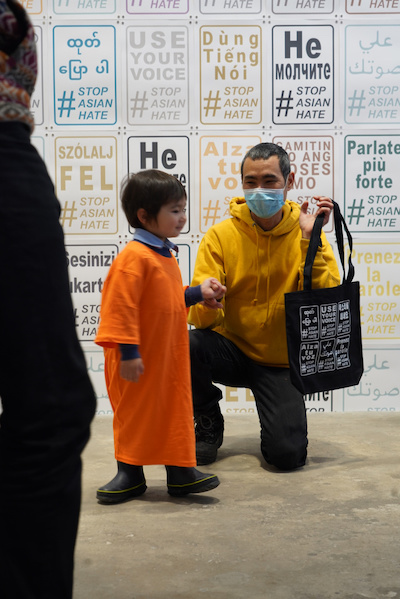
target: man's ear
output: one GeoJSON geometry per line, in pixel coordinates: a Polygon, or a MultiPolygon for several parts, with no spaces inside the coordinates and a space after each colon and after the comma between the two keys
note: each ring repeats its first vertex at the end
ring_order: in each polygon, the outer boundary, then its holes
{"type": "Polygon", "coordinates": [[[137,212],[137,217],[141,223],[142,224],[144,225],[149,221],[147,211],[143,208],[139,208],[137,212]]]}
{"type": "Polygon", "coordinates": [[[287,191],[291,190],[293,188],[295,177],[294,172],[290,172],[292,173],[289,173],[287,181],[287,191]]]}

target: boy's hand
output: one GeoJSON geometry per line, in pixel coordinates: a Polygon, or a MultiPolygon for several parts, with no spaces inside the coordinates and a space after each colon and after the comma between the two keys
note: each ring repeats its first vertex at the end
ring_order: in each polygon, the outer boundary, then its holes
{"type": "Polygon", "coordinates": [[[141,358],[131,359],[133,360],[120,361],[120,376],[124,379],[131,382],[138,382],[140,377],[144,372],[144,367],[143,362],[141,358]]]}
{"type": "Polygon", "coordinates": [[[223,305],[220,301],[226,292],[226,286],[222,285],[216,278],[210,277],[204,281],[201,285],[201,290],[203,297],[203,301],[199,303],[201,303],[207,307],[214,309],[223,308],[223,305]]]}

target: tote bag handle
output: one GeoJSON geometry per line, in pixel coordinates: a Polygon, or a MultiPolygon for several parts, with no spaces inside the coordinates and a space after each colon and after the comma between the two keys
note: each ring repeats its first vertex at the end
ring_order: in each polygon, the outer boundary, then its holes
{"type": "MultiPolygon", "coordinates": [[[[334,215],[335,232],[339,255],[343,270],[343,279],[342,283],[351,283],[354,277],[355,272],[351,257],[353,246],[352,237],[342,215],[338,204],[332,200],[334,207],[334,215]],[[349,247],[348,269],[347,278],[345,271],[344,248],[343,227],[345,230],[348,241],[349,247]]],[[[312,269],[316,254],[319,245],[321,232],[325,215],[322,213],[316,217],[311,236],[305,262],[304,273],[304,284],[303,289],[307,291],[312,290],[312,269]]]]}

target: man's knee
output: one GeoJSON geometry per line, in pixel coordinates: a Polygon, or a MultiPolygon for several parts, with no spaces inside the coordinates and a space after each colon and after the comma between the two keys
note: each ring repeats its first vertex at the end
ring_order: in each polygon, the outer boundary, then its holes
{"type": "Polygon", "coordinates": [[[285,471],[293,470],[301,467],[305,465],[307,454],[307,441],[305,441],[303,445],[299,447],[295,447],[291,444],[284,441],[282,443],[267,448],[265,443],[261,442],[261,451],[264,458],[268,464],[272,465],[280,470],[285,471]]]}

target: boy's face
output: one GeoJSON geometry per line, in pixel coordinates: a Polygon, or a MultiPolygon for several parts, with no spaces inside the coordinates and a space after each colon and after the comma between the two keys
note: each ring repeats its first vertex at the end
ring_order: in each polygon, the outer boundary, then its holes
{"type": "Polygon", "coordinates": [[[187,219],[186,214],[186,197],[184,197],[179,200],[174,200],[167,204],[163,205],[157,215],[156,219],[146,222],[145,228],[158,237],[163,240],[170,237],[177,237],[180,233],[185,224],[187,219]]]}

